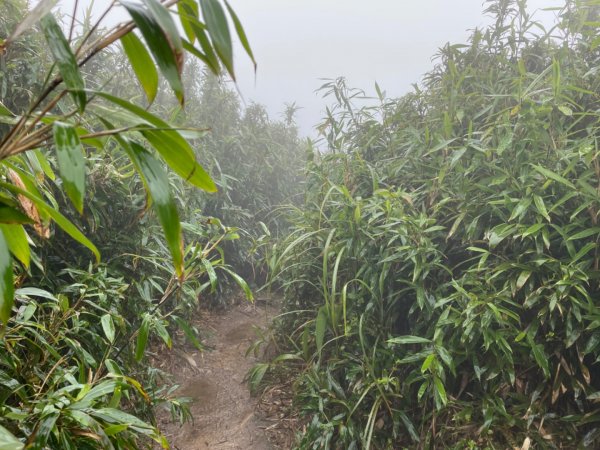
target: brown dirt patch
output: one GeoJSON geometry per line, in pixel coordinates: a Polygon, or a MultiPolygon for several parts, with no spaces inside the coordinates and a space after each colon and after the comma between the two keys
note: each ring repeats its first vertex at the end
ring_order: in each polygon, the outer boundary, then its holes
{"type": "Polygon", "coordinates": [[[277,417],[265,417],[264,406],[257,410],[259,399],[251,397],[245,378],[247,372],[257,360],[252,356],[245,357],[247,349],[257,337],[255,327],[263,328],[269,325],[278,310],[272,306],[241,303],[222,313],[202,311],[196,325],[208,335],[203,342],[210,350],[203,351],[177,350],[161,357],[158,366],[174,375],[175,381],[181,386],[175,394],[192,398],[191,411],[195,421],[181,426],[172,423],[168,414],[163,411],[158,413],[159,426],[171,444],[173,449],[184,450],[214,449],[219,450],[269,450],[277,448],[290,448],[270,443],[273,437],[269,429],[277,417]]]}

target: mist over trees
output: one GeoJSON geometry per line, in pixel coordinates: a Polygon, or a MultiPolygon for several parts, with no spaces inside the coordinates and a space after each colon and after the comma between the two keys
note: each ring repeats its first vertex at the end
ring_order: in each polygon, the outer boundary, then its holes
{"type": "Polygon", "coordinates": [[[295,424],[294,449],[464,449],[597,448],[600,444],[600,369],[599,254],[600,6],[597,0],[565,1],[553,26],[545,27],[527,12],[525,0],[489,0],[483,5],[493,24],[473,31],[467,42],[447,44],[435,56],[433,69],[403,98],[389,98],[378,84],[372,101],[341,78],[325,82],[320,93],[330,101],[316,142],[301,138],[294,120],[296,104],[286,105],[282,117],[270,118],[263,106],[241,99],[234,85],[233,37],[239,40],[247,58],[254,61],[251,42],[234,10],[222,0],[122,2],[133,21],[107,30],[85,15],[81,24],[57,13],[51,1],[5,0],[0,6],[0,450],[170,447],[156,417],[165,408],[174,422],[192,421],[189,400],[182,397],[168,372],[157,367],[155,351],[189,348],[207,352],[196,318],[199,308],[227,309],[240,294],[249,302],[276,292],[281,314],[248,351],[265,354],[246,379],[256,396],[277,386],[293,397],[289,421],[295,424]]]}

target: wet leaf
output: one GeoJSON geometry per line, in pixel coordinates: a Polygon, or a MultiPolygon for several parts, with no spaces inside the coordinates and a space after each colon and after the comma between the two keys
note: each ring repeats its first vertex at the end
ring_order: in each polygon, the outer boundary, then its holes
{"type": "Polygon", "coordinates": [[[168,176],[158,161],[145,149],[140,145],[134,142],[130,142],[127,151],[132,161],[142,176],[151,198],[153,205],[163,229],[166,241],[172,256],[177,275],[182,277],[183,271],[182,237],[178,211],[173,197],[171,191],[168,176]]]}
{"type": "Polygon", "coordinates": [[[121,0],[121,4],[125,7],[140,31],[161,72],[173,90],[180,103],[184,103],[184,93],[181,75],[183,64],[183,55],[181,42],[178,33],[173,33],[174,24],[166,8],[154,0],[144,0],[145,5],[128,1],[121,0]]]}
{"type": "Polygon", "coordinates": [[[84,110],[86,105],[87,99],[84,89],[84,82],[75,57],[69,45],[69,44],[56,20],[52,14],[47,14],[41,20],[42,28],[55,62],[66,86],[71,92],[71,94],[80,111],[84,110]]]}
{"type": "Polygon", "coordinates": [[[10,254],[9,246],[3,232],[0,231],[0,321],[5,324],[7,323],[10,317],[12,308],[14,301],[14,295],[13,272],[12,260],[10,254]]]}
{"type": "Polygon", "coordinates": [[[62,179],[65,191],[79,213],[83,214],[83,204],[85,193],[86,161],[81,143],[75,129],[70,125],[60,122],[55,122],[53,126],[54,140],[56,148],[57,158],[61,179],[62,179]]]}
{"type": "Polygon", "coordinates": [[[131,66],[145,93],[149,103],[153,102],[157,94],[159,79],[155,64],[145,47],[137,36],[132,31],[120,39],[124,50],[130,62],[131,66]]]}
{"type": "Polygon", "coordinates": [[[233,64],[233,51],[231,38],[228,21],[224,11],[218,0],[200,0],[201,9],[207,29],[217,54],[227,70],[230,76],[235,80],[233,64]]]}

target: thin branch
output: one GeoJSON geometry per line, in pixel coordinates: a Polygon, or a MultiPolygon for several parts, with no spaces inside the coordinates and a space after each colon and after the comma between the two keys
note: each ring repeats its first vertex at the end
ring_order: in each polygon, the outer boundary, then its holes
{"type": "Polygon", "coordinates": [[[77,14],[79,0],[75,0],[74,3],[70,28],[69,33],[68,41],[71,42],[72,40],[75,25],[76,19],[76,12],[77,14]]]}

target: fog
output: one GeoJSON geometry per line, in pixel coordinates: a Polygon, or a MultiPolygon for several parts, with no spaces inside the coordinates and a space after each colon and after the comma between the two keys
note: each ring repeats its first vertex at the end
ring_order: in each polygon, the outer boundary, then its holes
{"type": "MultiPolygon", "coordinates": [[[[239,90],[246,104],[254,101],[265,105],[272,117],[279,117],[285,104],[294,102],[301,107],[297,114],[297,120],[302,134],[314,136],[314,126],[322,118],[326,102],[315,90],[323,83],[322,78],[346,77],[350,86],[360,88],[373,96],[375,81],[391,96],[399,96],[405,93],[433,66],[432,58],[445,43],[463,43],[474,28],[484,26],[492,20],[483,14],[485,4],[480,0],[423,0],[418,2],[395,0],[255,0],[230,0],[232,5],[243,22],[258,62],[256,75],[248,59],[238,47],[236,62],[239,90]]],[[[553,13],[540,10],[562,4],[561,0],[529,0],[529,10],[549,24],[553,13]]],[[[109,24],[128,19],[126,14],[122,10],[111,16],[109,24]]],[[[67,14],[72,10],[73,0],[60,0],[61,9],[67,14]]],[[[95,1],[92,10],[96,14],[107,6],[105,1],[95,1]]],[[[86,7],[92,2],[85,0],[78,3],[86,7]]]]}

